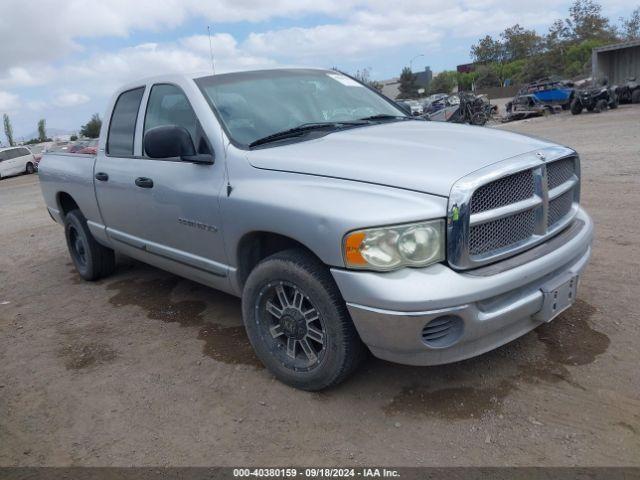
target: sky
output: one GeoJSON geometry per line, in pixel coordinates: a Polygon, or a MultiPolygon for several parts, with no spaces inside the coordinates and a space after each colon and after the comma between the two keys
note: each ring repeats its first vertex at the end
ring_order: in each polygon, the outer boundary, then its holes
{"type": "MultiPolygon", "coordinates": [[[[10,114],[16,139],[35,133],[38,119],[45,118],[48,127],[76,131],[96,112],[103,116],[109,97],[119,85],[139,78],[170,72],[211,71],[207,24],[212,27],[212,40],[216,73],[283,66],[335,67],[351,73],[367,68],[374,79],[387,79],[395,76],[412,61],[414,72],[429,65],[434,72],[455,68],[457,64],[469,62],[469,46],[486,34],[496,35],[505,28],[516,23],[543,33],[556,18],[566,18],[570,2],[553,0],[320,0],[0,0],[0,113],[10,114]]],[[[615,22],[621,16],[627,17],[636,6],[634,0],[600,0],[604,13],[615,22]]],[[[6,141],[0,132],[0,141],[6,141]]]]}

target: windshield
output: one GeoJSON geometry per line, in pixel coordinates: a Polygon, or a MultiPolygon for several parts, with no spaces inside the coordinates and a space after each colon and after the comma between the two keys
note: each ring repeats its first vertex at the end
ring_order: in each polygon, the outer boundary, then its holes
{"type": "Polygon", "coordinates": [[[210,105],[217,113],[231,139],[236,143],[245,147],[261,138],[306,124],[329,122],[348,122],[379,115],[406,117],[406,113],[366,87],[346,76],[334,71],[297,69],[293,70],[275,70],[235,73],[199,78],[196,82],[210,105]]]}

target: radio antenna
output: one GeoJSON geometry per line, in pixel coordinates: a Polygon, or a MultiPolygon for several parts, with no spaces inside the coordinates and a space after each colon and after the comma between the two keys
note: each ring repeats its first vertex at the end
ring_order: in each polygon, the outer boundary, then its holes
{"type": "Polygon", "coordinates": [[[210,26],[207,26],[208,35],[210,51],[210,57],[212,72],[215,76],[214,56],[213,52],[211,34],[211,30],[210,26]]]}

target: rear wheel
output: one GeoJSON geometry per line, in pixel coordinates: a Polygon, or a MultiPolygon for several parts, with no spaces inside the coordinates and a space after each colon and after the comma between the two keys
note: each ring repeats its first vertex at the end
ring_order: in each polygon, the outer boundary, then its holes
{"type": "Polygon", "coordinates": [[[634,90],[631,96],[631,99],[632,103],[640,103],[640,88],[636,88],[638,89],[634,90]]]}
{"type": "Polygon", "coordinates": [[[288,250],[271,256],[261,262],[250,274],[243,292],[242,303],[243,317],[249,338],[259,358],[280,381],[291,386],[305,390],[316,391],[336,385],[348,377],[357,367],[365,356],[366,350],[358,335],[339,291],[328,269],[317,259],[301,250],[288,250]]]}
{"type": "Polygon", "coordinates": [[[69,252],[76,269],[82,278],[91,281],[110,275],[115,270],[115,256],[113,250],[99,244],[92,235],[87,226],[86,220],[80,211],[76,209],[69,212],[65,218],[65,235],[69,252]]]}
{"type": "Polygon", "coordinates": [[[599,113],[606,110],[607,108],[607,101],[604,99],[599,99],[596,103],[594,110],[595,113],[599,113]]]}
{"type": "Polygon", "coordinates": [[[28,174],[32,174],[35,172],[35,168],[34,166],[30,161],[26,166],[26,173],[28,174]]]}

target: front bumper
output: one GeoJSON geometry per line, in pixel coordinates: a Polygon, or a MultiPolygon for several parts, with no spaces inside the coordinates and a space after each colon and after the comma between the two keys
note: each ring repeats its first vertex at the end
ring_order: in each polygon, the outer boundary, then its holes
{"type": "Polygon", "coordinates": [[[388,273],[367,272],[332,269],[332,273],[345,300],[359,335],[375,356],[394,362],[415,365],[433,365],[454,362],[475,356],[496,348],[525,334],[543,322],[535,316],[543,307],[542,286],[568,275],[580,275],[590,258],[594,224],[585,211],[580,208],[570,232],[559,234],[553,249],[544,250],[544,244],[535,252],[544,252],[539,257],[527,252],[488,267],[459,273],[440,263],[423,269],[403,269],[388,273]],[[427,345],[423,339],[423,327],[435,318],[455,318],[459,334],[454,342],[444,347],[427,345]],[[518,256],[529,261],[518,264],[518,256]]]}

